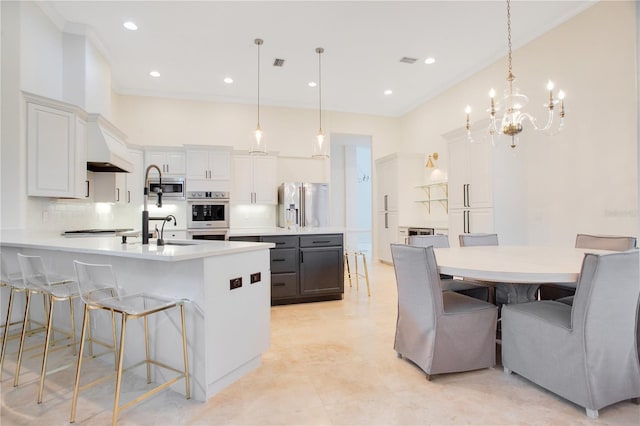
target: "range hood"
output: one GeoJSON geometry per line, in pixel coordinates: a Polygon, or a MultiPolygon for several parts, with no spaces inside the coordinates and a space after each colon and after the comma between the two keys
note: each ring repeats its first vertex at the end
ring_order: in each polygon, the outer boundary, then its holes
{"type": "Polygon", "coordinates": [[[111,123],[99,114],[88,114],[87,129],[87,170],[95,172],[131,172],[133,169],[133,163],[129,160],[129,156],[125,142],[127,136],[111,123]]]}

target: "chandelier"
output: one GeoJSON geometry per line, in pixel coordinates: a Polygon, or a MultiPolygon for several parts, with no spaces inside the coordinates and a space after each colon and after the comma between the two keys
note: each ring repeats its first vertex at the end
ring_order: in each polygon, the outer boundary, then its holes
{"type": "MultiPolygon", "coordinates": [[[[511,23],[510,0],[507,0],[508,60],[508,72],[507,76],[508,86],[505,90],[502,102],[496,101],[496,91],[492,88],[489,93],[490,105],[488,110],[490,122],[488,128],[488,132],[494,143],[494,136],[503,134],[511,137],[511,148],[516,148],[518,141],[518,136],[524,129],[523,124],[527,119],[535,130],[544,132],[548,134],[554,134],[562,130],[564,126],[564,119],[565,113],[564,100],[565,94],[560,90],[556,99],[553,94],[554,84],[550,80],[547,85],[548,95],[548,103],[544,104],[548,111],[547,122],[541,127],[535,118],[522,110],[528,102],[528,97],[522,93],[513,84],[515,77],[512,71],[512,56],[511,23]],[[559,103],[559,110],[560,122],[555,132],[551,132],[552,125],[554,120],[554,109],[559,103]],[[501,118],[497,115],[504,106],[504,112],[501,118]]],[[[471,132],[470,117],[471,109],[468,105],[465,110],[466,116],[466,129],[469,140],[471,140],[471,132]]]]}
{"type": "Polygon", "coordinates": [[[314,143],[313,147],[313,151],[312,158],[323,159],[329,158],[328,147],[324,139],[324,134],[322,128],[322,87],[321,60],[321,56],[324,51],[323,47],[319,47],[314,50],[318,55],[318,88],[319,98],[318,96],[319,104],[318,112],[319,114],[319,130],[314,143]]]}
{"type": "Polygon", "coordinates": [[[255,132],[255,140],[253,140],[250,146],[249,153],[252,154],[267,154],[266,143],[262,141],[263,131],[260,124],[260,47],[263,43],[262,39],[258,38],[254,40],[254,44],[257,45],[257,124],[255,132]]]}

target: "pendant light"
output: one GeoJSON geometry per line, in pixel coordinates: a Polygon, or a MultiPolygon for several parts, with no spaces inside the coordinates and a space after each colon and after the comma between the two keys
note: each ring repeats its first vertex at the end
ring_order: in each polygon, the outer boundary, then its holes
{"type": "Polygon", "coordinates": [[[263,43],[262,39],[257,38],[253,41],[257,46],[257,124],[255,132],[255,138],[252,142],[249,151],[250,154],[255,155],[263,155],[267,154],[266,142],[262,141],[263,133],[260,123],[260,47],[263,43]]]}
{"type": "Polygon", "coordinates": [[[313,153],[312,157],[319,159],[325,159],[329,158],[328,148],[327,144],[324,139],[324,134],[322,128],[322,89],[321,66],[321,55],[324,51],[323,47],[319,47],[314,50],[318,55],[318,76],[319,108],[319,130],[313,148],[313,153]]]}

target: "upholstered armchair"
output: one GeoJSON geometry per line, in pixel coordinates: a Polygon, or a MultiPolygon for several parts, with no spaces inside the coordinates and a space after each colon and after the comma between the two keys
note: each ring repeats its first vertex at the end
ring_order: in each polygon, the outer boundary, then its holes
{"type": "MultiPolygon", "coordinates": [[[[574,248],[607,250],[614,251],[625,251],[636,247],[636,237],[618,236],[577,234],[574,248]]],[[[540,299],[547,300],[557,300],[564,303],[572,304],[573,300],[573,294],[575,293],[576,283],[555,283],[551,284],[543,284],[540,288],[540,299]]]]}
{"type": "MultiPolygon", "coordinates": [[[[442,289],[446,291],[453,291],[475,298],[486,301],[490,301],[490,286],[482,282],[469,280],[455,279],[452,276],[440,274],[442,289]]],[[[449,240],[447,235],[418,235],[409,237],[409,245],[420,247],[449,248],[449,240]]]]}
{"type": "Polygon", "coordinates": [[[495,341],[497,317],[497,306],[454,292],[442,290],[433,247],[415,247],[391,243],[391,249],[395,271],[398,291],[398,312],[394,348],[400,357],[404,357],[416,364],[427,374],[427,379],[436,374],[465,371],[493,367],[495,363],[495,341]]]}
{"type": "Polygon", "coordinates": [[[502,312],[502,362],[506,373],[514,372],[543,387],[585,408],[588,417],[597,418],[599,409],[622,400],[640,397],[640,367],[637,348],[637,316],[640,294],[639,253],[636,249],[624,252],[598,255],[586,254],[583,262],[573,306],[554,301],[542,301],[504,306],[502,312]]]}

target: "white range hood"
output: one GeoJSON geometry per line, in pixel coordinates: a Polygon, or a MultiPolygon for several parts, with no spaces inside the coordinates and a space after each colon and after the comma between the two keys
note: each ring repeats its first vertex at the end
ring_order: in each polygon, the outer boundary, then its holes
{"type": "Polygon", "coordinates": [[[133,164],[129,159],[127,148],[125,142],[127,136],[111,123],[99,114],[88,114],[87,129],[87,169],[94,172],[131,172],[133,169],[133,164]]]}

